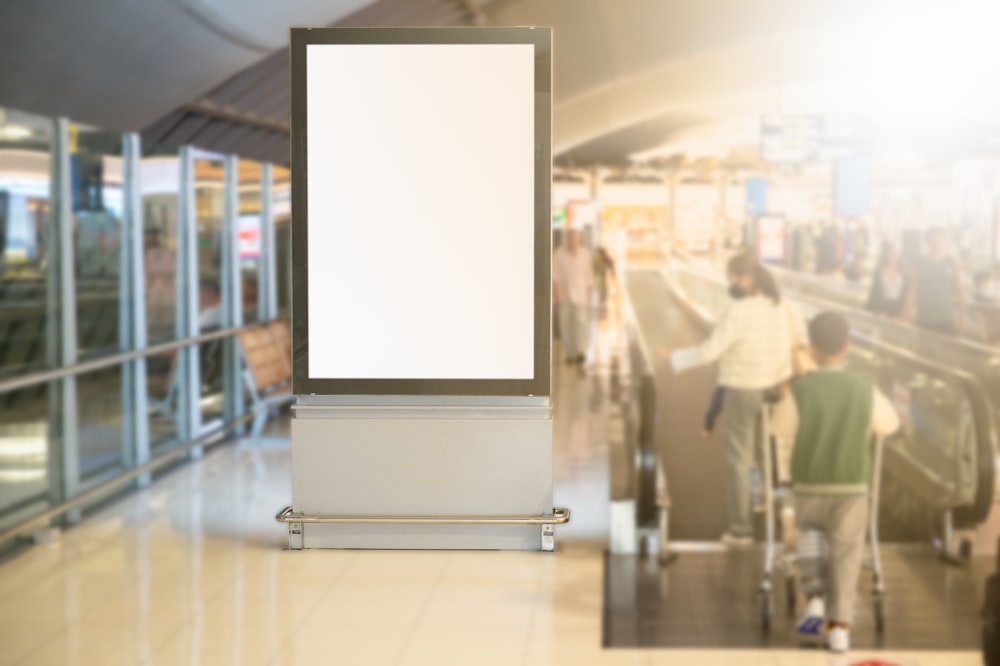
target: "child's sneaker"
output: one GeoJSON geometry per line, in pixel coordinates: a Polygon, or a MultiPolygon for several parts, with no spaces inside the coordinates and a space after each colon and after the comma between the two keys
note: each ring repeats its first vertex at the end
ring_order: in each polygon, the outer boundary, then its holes
{"type": "Polygon", "coordinates": [[[825,605],[822,597],[814,597],[809,600],[803,613],[800,617],[796,627],[796,631],[799,635],[814,638],[819,638],[822,634],[822,630],[825,623],[825,605]]]}
{"type": "Polygon", "coordinates": [[[829,630],[826,637],[826,643],[830,650],[835,653],[843,653],[848,651],[850,646],[850,637],[848,628],[838,626],[829,630]]]}

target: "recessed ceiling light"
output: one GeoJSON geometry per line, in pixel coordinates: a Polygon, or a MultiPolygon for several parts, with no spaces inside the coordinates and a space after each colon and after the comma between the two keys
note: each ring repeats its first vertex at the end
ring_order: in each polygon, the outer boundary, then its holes
{"type": "Polygon", "coordinates": [[[27,127],[19,125],[7,125],[0,128],[0,135],[4,138],[17,140],[27,138],[32,135],[32,131],[27,127]]]}

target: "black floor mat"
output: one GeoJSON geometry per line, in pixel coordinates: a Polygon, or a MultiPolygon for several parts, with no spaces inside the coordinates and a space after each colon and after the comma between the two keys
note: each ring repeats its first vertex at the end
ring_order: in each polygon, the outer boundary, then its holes
{"type": "MultiPolygon", "coordinates": [[[[605,558],[604,639],[605,647],[746,648],[773,647],[792,648],[808,647],[794,633],[795,615],[788,615],[783,572],[777,572],[770,631],[763,632],[758,588],[762,573],[763,553],[760,549],[724,552],[682,552],[672,564],[661,568],[653,558],[611,555],[605,558]]],[[[993,558],[977,558],[961,568],[939,562],[927,546],[891,545],[882,547],[887,594],[885,631],[880,635],[876,633],[870,594],[872,572],[866,567],[862,573],[851,643],[854,648],[905,650],[978,650],[980,646],[980,611],[983,582],[994,566],[993,558]]]]}

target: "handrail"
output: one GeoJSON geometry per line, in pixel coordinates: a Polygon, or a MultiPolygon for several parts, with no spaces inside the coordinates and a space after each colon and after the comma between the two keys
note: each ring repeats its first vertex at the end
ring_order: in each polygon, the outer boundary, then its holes
{"type": "Polygon", "coordinates": [[[124,485],[132,480],[157,469],[198,447],[209,446],[219,443],[227,433],[248,422],[253,418],[253,413],[249,413],[215,427],[196,438],[173,449],[171,451],[125,473],[115,477],[51,508],[43,513],[25,520],[10,528],[0,534],[0,545],[20,535],[33,526],[63,514],[124,485]]]}
{"type": "Polygon", "coordinates": [[[635,517],[636,527],[656,529],[655,545],[651,541],[649,547],[657,552],[661,563],[668,563],[672,558],[670,551],[668,514],[671,503],[667,473],[661,461],[656,439],[657,387],[654,359],[643,329],[640,325],[626,280],[623,275],[623,294],[626,334],[634,340],[639,359],[634,359],[630,340],[629,356],[638,367],[633,368],[633,379],[638,383],[632,399],[638,401],[637,447],[632,460],[630,485],[631,495],[635,502],[635,517]]]}
{"type": "Polygon", "coordinates": [[[570,513],[569,508],[555,507],[552,514],[546,514],[535,516],[518,516],[504,515],[482,516],[429,516],[349,515],[295,514],[293,507],[289,506],[277,513],[274,519],[280,523],[339,524],[395,524],[418,525],[557,525],[569,523],[570,513]]]}
{"type": "MultiPolygon", "coordinates": [[[[851,330],[851,338],[861,346],[916,366],[926,373],[949,377],[961,386],[971,408],[976,437],[978,461],[993,461],[996,448],[997,429],[986,393],[979,379],[964,370],[947,366],[916,355],[909,351],[851,330]]],[[[977,464],[978,475],[976,488],[976,495],[971,505],[961,508],[960,519],[980,523],[986,519],[992,506],[996,475],[995,464],[977,464]]],[[[686,294],[678,295],[679,288],[669,274],[664,270],[664,278],[672,292],[682,302],[693,302],[686,294]]],[[[714,325],[715,320],[704,307],[694,309],[696,316],[708,326],[714,325]]],[[[721,280],[698,271],[695,275],[701,278],[721,285],[721,280]]],[[[809,296],[810,300],[825,307],[830,302],[809,296]]],[[[837,309],[845,309],[838,304],[837,309]]]]}
{"type": "Polygon", "coordinates": [[[202,343],[233,336],[241,331],[256,327],[277,320],[268,320],[210,332],[179,340],[148,346],[142,349],[124,352],[49,370],[32,373],[27,375],[0,380],[0,394],[6,393],[44,383],[120,365],[125,362],[148,357],[202,343]]]}
{"type": "MultiPolygon", "coordinates": [[[[932,339],[938,339],[984,353],[995,354],[997,350],[971,337],[956,336],[921,327],[910,321],[899,319],[886,319],[863,309],[863,299],[853,301],[839,300],[831,294],[826,282],[817,276],[776,266],[769,265],[768,269],[775,273],[777,277],[805,284],[808,288],[821,288],[823,292],[820,296],[813,293],[807,294],[809,298],[842,309],[849,309],[858,316],[864,317],[868,321],[879,326],[888,326],[932,339]]],[[[966,309],[977,309],[1000,310],[1000,306],[993,306],[967,301],[965,305],[966,309]]],[[[851,283],[837,283],[843,286],[851,283]]],[[[798,291],[793,286],[792,290],[798,291]]]]}

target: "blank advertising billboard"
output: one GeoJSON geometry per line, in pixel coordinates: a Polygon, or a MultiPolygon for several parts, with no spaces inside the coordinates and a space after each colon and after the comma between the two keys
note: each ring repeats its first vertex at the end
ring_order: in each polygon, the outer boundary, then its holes
{"type": "Polygon", "coordinates": [[[549,32],[541,29],[328,29],[293,29],[292,63],[293,81],[293,314],[295,393],[330,394],[397,394],[548,395],[549,347],[550,129],[549,32]]]}

